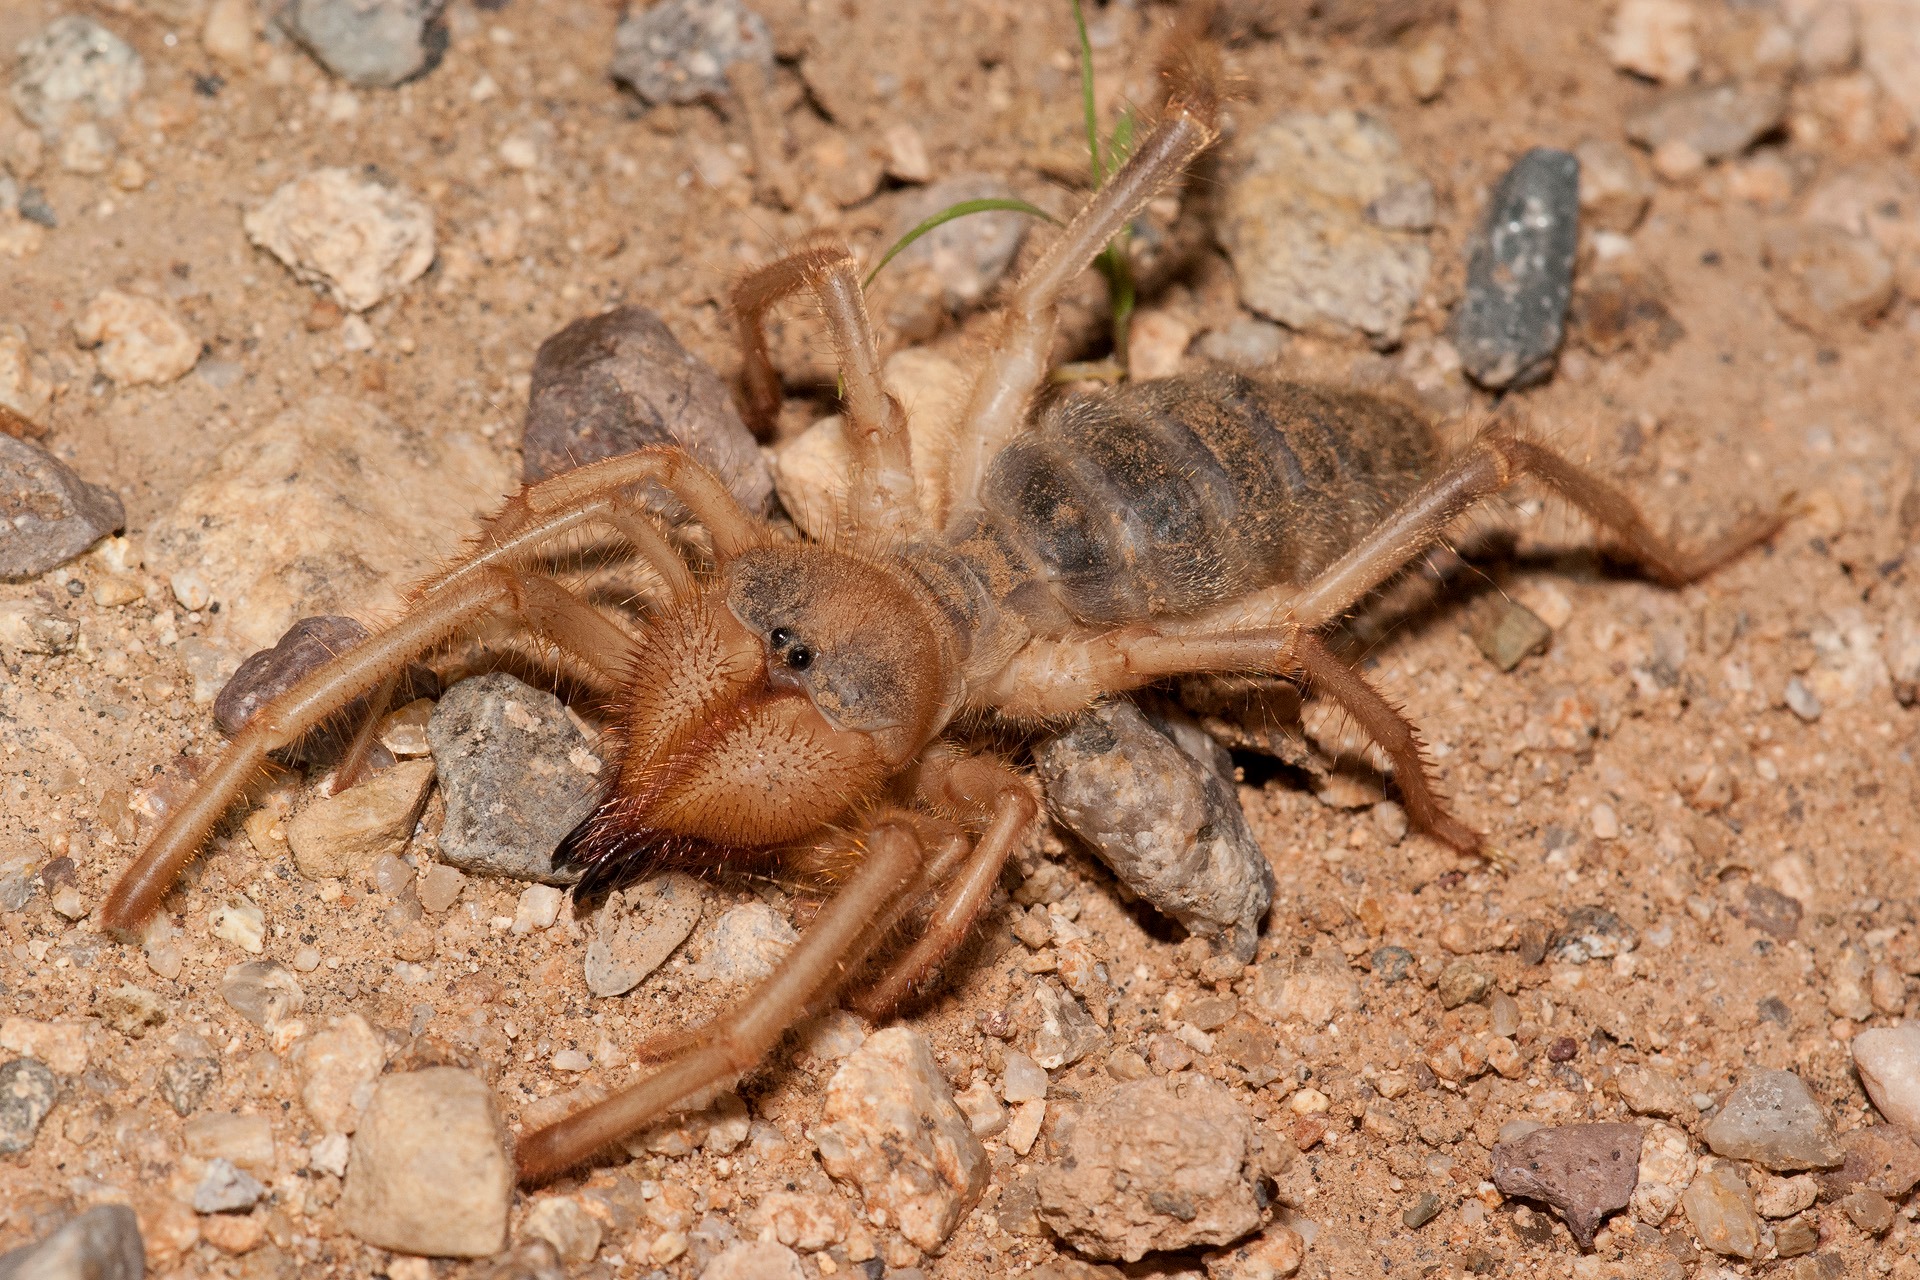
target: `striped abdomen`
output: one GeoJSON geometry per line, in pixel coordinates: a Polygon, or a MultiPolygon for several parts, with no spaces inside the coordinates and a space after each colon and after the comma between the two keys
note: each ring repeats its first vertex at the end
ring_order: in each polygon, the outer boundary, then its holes
{"type": "Polygon", "coordinates": [[[1033,573],[1062,610],[1084,624],[1112,624],[1196,612],[1277,582],[1304,582],[1340,555],[1426,477],[1436,452],[1431,430],[1413,411],[1388,399],[1322,386],[1263,382],[1224,371],[1136,384],[1057,408],[1001,452],[991,466],[982,495],[991,534],[1033,573]]]}

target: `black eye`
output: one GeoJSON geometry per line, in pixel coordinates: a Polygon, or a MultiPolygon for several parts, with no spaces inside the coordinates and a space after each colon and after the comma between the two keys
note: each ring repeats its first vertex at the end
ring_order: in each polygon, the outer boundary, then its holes
{"type": "Polygon", "coordinates": [[[812,664],[814,657],[813,651],[804,645],[795,643],[785,652],[785,661],[789,668],[798,671],[804,671],[812,664]]]}
{"type": "Polygon", "coordinates": [[[769,633],[769,643],[774,650],[783,650],[789,646],[795,638],[791,630],[785,627],[776,627],[769,633]]]}

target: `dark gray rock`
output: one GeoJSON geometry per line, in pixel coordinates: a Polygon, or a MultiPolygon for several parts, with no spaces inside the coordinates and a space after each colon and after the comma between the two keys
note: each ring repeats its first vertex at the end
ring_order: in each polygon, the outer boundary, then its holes
{"type": "Polygon", "coordinates": [[[432,69],[444,54],[448,40],[446,28],[438,21],[446,0],[291,0],[279,13],[278,24],[335,75],[358,87],[392,87],[432,69]]]}
{"type": "MultiPolygon", "coordinates": [[[[243,662],[215,699],[214,716],[217,727],[231,738],[263,707],[332,659],[356,646],[370,635],[369,630],[354,619],[339,615],[318,615],[300,619],[270,648],[256,651],[243,662]]],[[[273,755],[289,765],[323,762],[342,751],[368,709],[364,695],[331,721],[273,755]]],[[[438,679],[424,667],[411,667],[391,703],[398,707],[420,697],[437,697],[440,691],[438,679]]],[[[391,756],[376,745],[374,764],[391,764],[391,756]]]]}
{"type": "Polygon", "coordinates": [[[37,576],[78,556],[101,538],[125,525],[122,502],[109,490],[81,479],[72,469],[34,443],[0,433],[0,578],[20,580],[37,576]]]}
{"type": "Polygon", "coordinates": [[[1793,1071],[1754,1069],[1747,1072],[1706,1127],[1703,1135],[1714,1153],[1730,1159],[1750,1160],[1776,1171],[1834,1168],[1843,1164],[1845,1156],[1828,1115],[1804,1082],[1793,1071]]]}
{"type": "Polygon", "coordinates": [[[1521,157],[1500,182],[1470,251],[1466,293],[1454,316],[1451,335],[1467,373],[1488,387],[1524,386],[1545,379],[1563,338],[1578,242],[1579,161],[1569,152],[1537,147],[1521,157]]]}
{"type": "Polygon", "coordinates": [[[428,738],[447,811],[439,843],[443,861],[471,872],[558,884],[573,883],[580,873],[555,869],[552,858],[561,841],[595,809],[600,795],[602,762],[556,698],[504,674],[489,674],[457,683],[438,704],[428,724],[428,738]]]}
{"type": "Polygon", "coordinates": [[[251,1209],[265,1194],[266,1189],[257,1179],[223,1156],[210,1160],[204,1175],[192,1194],[192,1207],[196,1212],[206,1214],[245,1211],[251,1209]]]}
{"type": "Polygon", "coordinates": [[[1788,102],[1786,90],[1780,85],[1735,83],[1701,88],[1683,88],[1667,92],[1627,118],[1626,133],[1631,140],[1653,150],[1668,142],[1684,142],[1709,162],[1735,156],[1784,123],[1788,102]]]}
{"type": "Polygon", "coordinates": [[[1060,823],[1090,845],[1129,890],[1243,963],[1253,957],[1260,923],[1272,900],[1273,876],[1229,784],[1155,728],[1133,703],[1120,699],[1089,710],[1039,746],[1034,757],[1050,809],[1060,823]]]}
{"type": "Polygon", "coordinates": [[[748,61],[770,67],[775,51],[765,20],[737,0],[664,0],[656,4],[632,9],[615,30],[616,51],[609,74],[650,104],[687,103],[719,97],[729,92],[725,72],[735,62],[748,61]]]}
{"type": "Polygon", "coordinates": [[[21,190],[18,199],[18,211],[22,217],[49,229],[56,229],[60,224],[56,213],[47,199],[43,188],[36,186],[27,186],[21,190]]]}
{"type": "MultiPolygon", "coordinates": [[[[753,437],[742,421],[724,381],[702,360],[682,347],[658,316],[643,307],[627,306],[572,322],[542,343],[535,358],[523,438],[523,480],[532,483],[587,463],[657,444],[679,444],[718,475],[750,512],[764,513],[771,507],[772,475],[753,437]]],[[[655,500],[656,509],[678,516],[680,507],[663,493],[655,500]]]]}
{"type": "Polygon", "coordinates": [[[1637,1184],[1642,1131],[1638,1125],[1612,1122],[1568,1125],[1538,1129],[1512,1141],[1495,1144],[1491,1154],[1494,1184],[1505,1195],[1540,1200],[1558,1211],[1581,1248],[1589,1248],[1602,1219],[1627,1205],[1637,1184]]]}
{"type": "Polygon", "coordinates": [[[134,1210],[124,1205],[101,1205],[73,1219],[45,1239],[0,1255],[0,1280],[143,1280],[145,1273],[144,1247],[134,1210]]]}
{"type": "Polygon", "coordinates": [[[1565,963],[1582,964],[1592,959],[1607,959],[1632,950],[1638,945],[1637,931],[1615,914],[1601,907],[1588,905],[1573,908],[1551,942],[1550,955],[1565,963]]]}
{"type": "Polygon", "coordinates": [[[10,1155],[29,1149],[39,1128],[58,1098],[58,1080],[50,1068],[34,1058],[19,1058],[0,1066],[0,1155],[10,1155]]]}

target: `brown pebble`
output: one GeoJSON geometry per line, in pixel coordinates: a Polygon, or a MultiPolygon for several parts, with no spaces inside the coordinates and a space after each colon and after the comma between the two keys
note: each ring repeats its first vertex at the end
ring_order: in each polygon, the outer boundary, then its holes
{"type": "Polygon", "coordinates": [[[1641,1126],[1609,1122],[1542,1128],[1510,1142],[1497,1143],[1492,1151],[1493,1181],[1503,1194],[1541,1200],[1558,1211],[1581,1248],[1591,1247],[1597,1227],[1607,1215],[1627,1205],[1638,1182],[1638,1164],[1642,1135],[1641,1126]]]}
{"type": "Polygon", "coordinates": [[[1578,1043],[1573,1037],[1563,1036],[1555,1039],[1549,1047],[1547,1055],[1550,1061],[1556,1063],[1565,1063],[1575,1058],[1578,1053],[1578,1043]]]}

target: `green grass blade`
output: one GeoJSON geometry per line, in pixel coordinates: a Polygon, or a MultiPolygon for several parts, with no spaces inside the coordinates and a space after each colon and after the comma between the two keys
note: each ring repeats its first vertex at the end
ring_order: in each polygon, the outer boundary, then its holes
{"type": "Polygon", "coordinates": [[[1103,182],[1105,174],[1096,113],[1091,44],[1080,0],[1074,0],[1072,5],[1080,46],[1081,88],[1093,187],[1097,190],[1103,182]]]}
{"type": "Polygon", "coordinates": [[[868,274],[863,282],[863,287],[870,287],[876,277],[895,257],[924,235],[955,219],[978,213],[1000,211],[1023,213],[1057,226],[1057,220],[1040,208],[1018,198],[981,198],[956,203],[924,220],[900,238],[868,274]]]}

